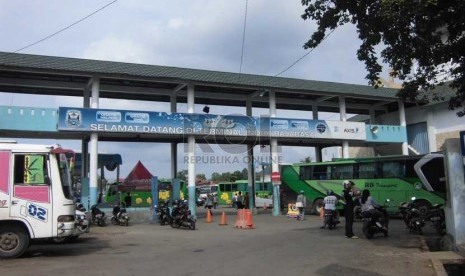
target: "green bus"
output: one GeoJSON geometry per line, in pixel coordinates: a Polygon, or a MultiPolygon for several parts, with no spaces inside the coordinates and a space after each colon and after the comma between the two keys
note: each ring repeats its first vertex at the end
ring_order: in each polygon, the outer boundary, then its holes
{"type": "MultiPolygon", "coordinates": [[[[233,182],[222,182],[218,183],[218,197],[219,205],[232,205],[232,200],[235,193],[241,191],[244,195],[248,190],[248,180],[237,180],[233,182]]],[[[260,198],[271,198],[273,188],[271,183],[267,182],[263,183],[264,182],[255,181],[255,191],[256,195],[260,198]]]]}
{"type": "MultiPolygon", "coordinates": [[[[119,197],[120,202],[124,202],[124,198],[128,191],[131,195],[132,207],[150,207],[152,202],[151,197],[151,187],[147,185],[140,187],[130,187],[130,189],[124,186],[119,182],[116,183],[112,183],[107,189],[105,197],[105,202],[110,203],[115,203],[119,197]]],[[[164,202],[170,198],[170,193],[172,189],[171,179],[161,179],[158,181],[159,189],[159,201],[164,202]]],[[[187,190],[187,186],[185,182],[181,181],[180,195],[181,199],[187,198],[188,193],[187,190]]]]}
{"type": "MultiPolygon", "coordinates": [[[[311,207],[312,213],[319,214],[323,199],[329,190],[342,197],[344,180],[352,180],[355,184],[355,188],[359,190],[368,189],[373,197],[378,203],[383,204],[388,199],[390,200],[387,207],[388,213],[396,213],[400,203],[410,201],[412,197],[416,197],[414,203],[421,210],[428,208],[433,204],[444,203],[446,195],[444,163],[442,153],[432,153],[427,155],[407,156],[387,156],[366,158],[338,159],[328,162],[291,164],[282,166],[281,175],[281,182],[295,192],[304,191],[307,199],[307,206],[311,207]]],[[[338,208],[342,208],[342,204],[339,204],[338,208]]]]}

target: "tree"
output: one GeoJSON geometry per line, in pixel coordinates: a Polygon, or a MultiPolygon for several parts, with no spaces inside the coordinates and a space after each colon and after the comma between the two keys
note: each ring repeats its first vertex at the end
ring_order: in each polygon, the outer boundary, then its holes
{"type": "Polygon", "coordinates": [[[371,85],[379,87],[379,77],[382,67],[378,61],[379,55],[386,64],[392,69],[391,76],[405,81],[398,95],[405,100],[411,101],[428,100],[443,100],[444,96],[425,93],[440,85],[449,85],[451,89],[456,89],[456,94],[449,99],[449,109],[455,109],[460,108],[456,115],[465,116],[465,0],[381,0],[365,1],[343,0],[302,0],[302,4],[307,8],[302,16],[304,20],[310,19],[317,21],[318,27],[303,48],[315,48],[324,40],[328,31],[332,31],[339,26],[350,23],[355,25],[362,43],[357,53],[358,59],[364,62],[368,73],[366,77],[371,85]],[[378,53],[379,46],[384,49],[378,53]]]}
{"type": "Polygon", "coordinates": [[[312,160],[310,156],[309,156],[305,157],[305,158],[300,160],[301,163],[311,163],[311,159],[312,160]]]}
{"type": "Polygon", "coordinates": [[[187,182],[188,171],[186,170],[181,170],[183,171],[178,171],[177,176],[177,178],[183,181],[187,182]]]}
{"type": "Polygon", "coordinates": [[[206,180],[206,178],[205,174],[197,174],[196,177],[196,179],[206,180]]]}

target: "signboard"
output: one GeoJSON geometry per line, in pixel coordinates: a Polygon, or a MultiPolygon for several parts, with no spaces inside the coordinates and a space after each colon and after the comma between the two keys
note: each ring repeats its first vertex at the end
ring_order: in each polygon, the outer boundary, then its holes
{"type": "Polygon", "coordinates": [[[58,131],[76,131],[125,133],[182,135],[186,134],[202,136],[215,135],[252,137],[283,138],[301,138],[356,140],[366,140],[365,123],[351,122],[316,120],[257,117],[234,115],[223,115],[153,112],[121,110],[93,109],[59,107],[58,131]]]}

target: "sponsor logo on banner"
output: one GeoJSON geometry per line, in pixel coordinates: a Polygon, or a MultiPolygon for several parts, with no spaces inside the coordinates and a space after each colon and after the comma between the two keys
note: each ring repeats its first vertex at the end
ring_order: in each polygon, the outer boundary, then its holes
{"type": "Polygon", "coordinates": [[[316,130],[320,133],[325,133],[327,129],[326,125],[322,123],[318,123],[316,126],[316,130]]]}
{"type": "Polygon", "coordinates": [[[149,123],[149,114],[147,113],[140,113],[132,112],[128,112],[126,113],[125,114],[125,121],[128,123],[149,123]]]}
{"type": "Polygon", "coordinates": [[[82,115],[80,110],[68,110],[66,113],[66,115],[65,124],[70,127],[79,127],[82,123],[82,115]]]}
{"type": "Polygon", "coordinates": [[[288,129],[289,127],[289,125],[288,120],[277,120],[273,119],[271,120],[270,121],[270,126],[275,129],[288,129]]]}
{"type": "Polygon", "coordinates": [[[97,111],[96,116],[96,120],[100,122],[121,122],[121,114],[120,112],[112,111],[97,111]]]}
{"type": "Polygon", "coordinates": [[[307,121],[293,121],[295,120],[291,121],[290,126],[291,124],[291,128],[296,129],[303,129],[308,130],[309,126],[307,121]]]}
{"type": "Polygon", "coordinates": [[[351,133],[355,134],[359,132],[359,129],[357,128],[345,128],[344,131],[344,133],[351,133]]]}

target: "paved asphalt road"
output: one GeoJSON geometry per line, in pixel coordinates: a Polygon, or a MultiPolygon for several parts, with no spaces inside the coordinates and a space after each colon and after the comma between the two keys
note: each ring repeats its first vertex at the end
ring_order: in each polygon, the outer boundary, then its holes
{"type": "MultiPolygon", "coordinates": [[[[57,245],[42,242],[32,245],[23,257],[9,260],[0,260],[0,275],[124,275],[198,275],[202,276],[231,275],[294,275],[420,275],[425,276],[434,275],[434,270],[430,262],[423,237],[408,233],[401,220],[392,220],[390,226],[390,235],[387,239],[380,235],[371,240],[344,238],[343,222],[336,230],[320,229],[321,221],[317,216],[307,216],[307,220],[301,222],[282,216],[274,217],[269,214],[263,214],[252,216],[256,226],[254,230],[237,229],[233,228],[235,215],[227,215],[228,226],[219,226],[220,217],[215,214],[212,223],[205,223],[205,218],[199,218],[196,231],[178,229],[147,223],[134,224],[127,227],[109,225],[102,228],[93,226],[90,233],[79,238],[77,242],[71,244],[57,245]]],[[[361,222],[355,222],[354,231],[360,235],[361,222]]]]}

